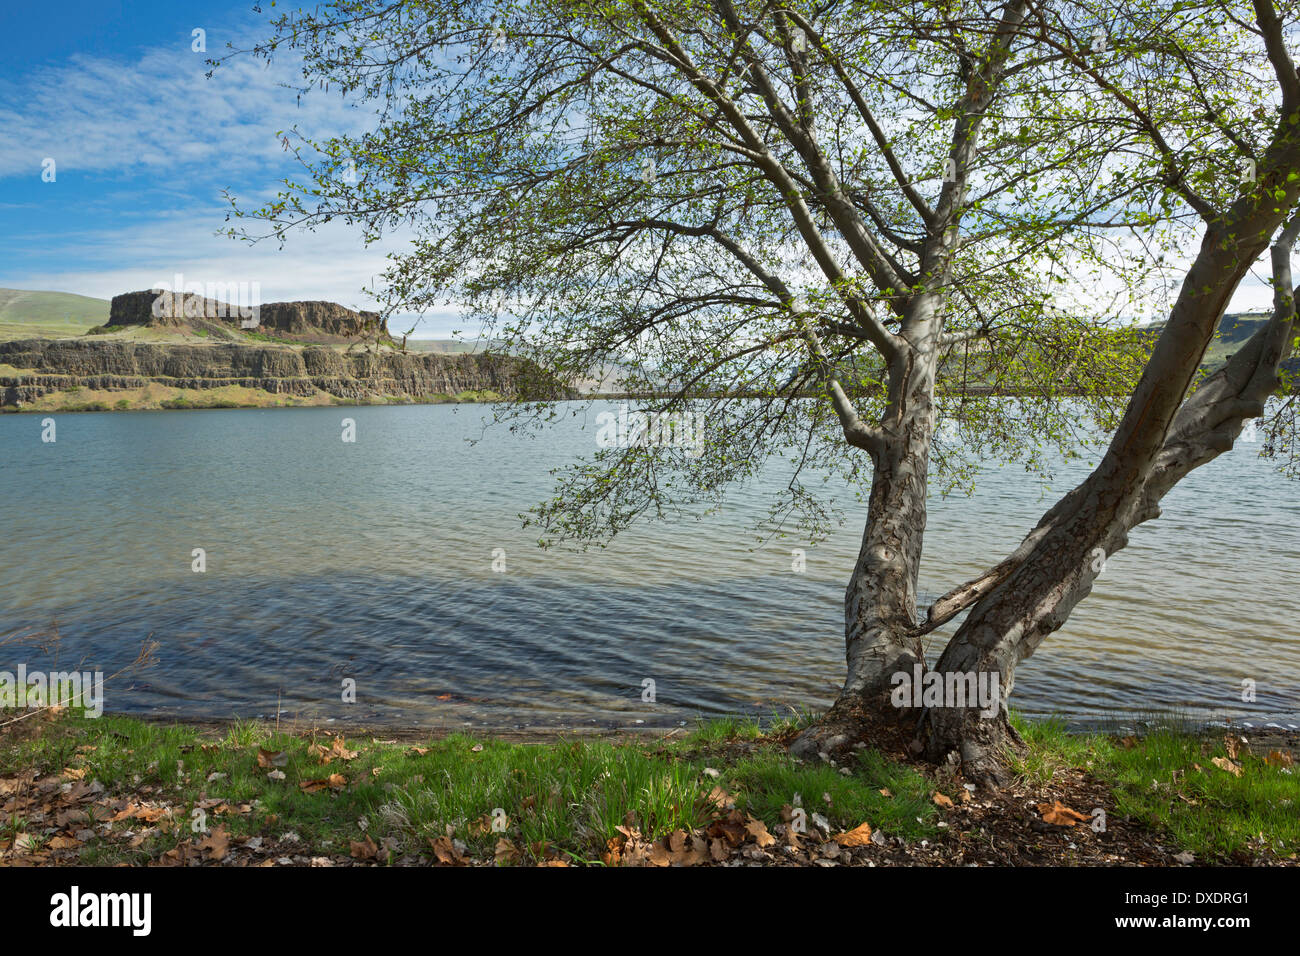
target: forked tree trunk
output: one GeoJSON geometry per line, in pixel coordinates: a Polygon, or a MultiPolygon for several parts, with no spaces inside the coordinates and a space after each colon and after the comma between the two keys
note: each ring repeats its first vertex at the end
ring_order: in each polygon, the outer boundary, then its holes
{"type": "Polygon", "coordinates": [[[1064,623],[1077,603],[1087,595],[1106,558],[1126,546],[1130,529],[1159,515],[1159,501],[1186,474],[1231,448],[1246,419],[1258,416],[1278,382],[1278,368],[1289,353],[1295,313],[1288,260],[1300,220],[1290,223],[1274,249],[1274,280],[1280,284],[1273,316],[1229,362],[1185,401],[1179,403],[1221,318],[1230,294],[1261,250],[1254,242],[1244,249],[1229,246],[1221,232],[1212,228],[1120,427],[1104,459],[1019,562],[974,608],[940,657],[935,669],[943,675],[996,674],[1002,701],[993,716],[968,707],[941,707],[929,712],[928,754],[938,760],[955,750],[967,778],[994,786],[1007,782],[1006,749],[1016,742],[1005,713],[1016,665],[1064,623]]]}
{"type": "MultiPolygon", "coordinates": [[[[1295,313],[1289,262],[1300,218],[1288,225],[1273,251],[1274,278],[1280,287],[1271,321],[1190,399],[1186,395],[1231,296],[1300,190],[1289,186],[1287,201],[1239,211],[1233,225],[1209,228],[1199,254],[1107,452],[1096,470],[1046,514],[1016,553],[975,581],[940,600],[931,628],[973,604],[971,612],[947,646],[935,668],[947,686],[998,686],[996,709],[950,699],[925,711],[927,754],[938,760],[956,751],[967,779],[994,786],[1007,782],[1006,750],[1019,742],[1006,717],[1016,666],[1063,624],[1077,603],[1087,595],[1106,558],[1126,546],[1131,528],[1159,515],[1159,500],[1186,474],[1230,448],[1246,419],[1259,415],[1278,382],[1278,368],[1289,353],[1295,313]]],[[[926,471],[932,416],[932,367],[903,376],[902,396],[890,396],[896,419],[883,452],[877,457],[866,532],[846,597],[847,681],[831,711],[790,747],[795,755],[841,752],[871,733],[870,716],[897,721],[900,714],[889,698],[893,675],[925,663],[915,616],[915,589],[925,522],[926,471]]],[[[1291,144],[1288,169],[1300,164],[1300,143],[1291,144]]]]}

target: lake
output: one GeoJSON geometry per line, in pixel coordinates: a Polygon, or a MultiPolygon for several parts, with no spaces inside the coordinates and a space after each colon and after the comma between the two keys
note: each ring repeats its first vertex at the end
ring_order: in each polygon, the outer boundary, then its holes
{"type": "MultiPolygon", "coordinates": [[[[57,623],[60,642],[52,654],[0,646],[0,669],[72,667],[113,672],[131,660],[148,634],[160,644],[157,665],[105,687],[108,711],[193,717],[290,717],[310,721],[455,728],[658,727],[724,713],[770,714],[828,705],[843,678],[843,592],[859,543],[864,505],[827,541],[813,548],[793,537],[760,545],[752,529],[780,475],[738,489],[720,513],[699,521],[636,527],[605,550],[542,552],[517,516],[553,492],[549,470],[595,450],[597,404],[549,428],[540,441],[485,426],[489,408],[459,405],[57,414],[57,442],[42,443],[42,415],[0,415],[0,634],[57,623]],[[356,420],[356,443],[340,441],[343,418],[356,420]],[[792,547],[807,550],[806,572],[792,571],[792,547]],[[196,547],[206,551],[206,572],[191,570],[196,547]],[[343,681],[355,680],[356,703],[342,701],[343,681]],[[646,680],[654,681],[654,702],[642,700],[646,680]]],[[[1198,719],[1299,724],[1300,494],[1247,443],[1192,474],[1165,499],[1163,517],[1138,529],[1067,623],[1018,669],[1012,704],[1029,715],[1059,714],[1078,727],[1171,708],[1198,719]],[[1256,681],[1256,701],[1241,701],[1243,678],[1256,681]]],[[[1018,464],[988,469],[973,494],[932,500],[921,588],[935,596],[1006,555],[1053,501],[1087,472],[1085,463],[1061,467],[1050,490],[1018,464]]],[[[932,661],[955,625],[929,636],[932,661]]]]}

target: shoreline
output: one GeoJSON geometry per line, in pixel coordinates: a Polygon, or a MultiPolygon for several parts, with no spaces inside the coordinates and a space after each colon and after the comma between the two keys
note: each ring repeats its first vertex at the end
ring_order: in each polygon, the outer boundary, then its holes
{"type": "MultiPolygon", "coordinates": [[[[737,712],[708,715],[670,723],[644,724],[598,725],[570,722],[547,724],[482,721],[422,721],[399,718],[389,719],[378,717],[342,718],[331,716],[310,717],[286,711],[227,717],[189,715],[179,712],[104,711],[104,716],[137,720],[152,724],[182,724],[217,732],[248,720],[288,728],[310,728],[323,732],[381,736],[403,740],[444,737],[460,733],[480,734],[517,742],[547,743],[568,737],[614,741],[659,736],[665,739],[688,732],[693,724],[715,720],[746,720],[762,727],[785,719],[737,712]]],[[[1031,724],[1059,723],[1064,733],[1074,736],[1145,736],[1167,730],[1191,736],[1218,736],[1231,731],[1300,748],[1300,715],[1281,724],[1277,718],[1244,720],[1193,719],[1178,711],[1149,711],[1071,721],[1052,714],[1032,714],[1013,709],[1013,713],[1031,724]]],[[[819,708],[786,706],[794,714],[819,713],[819,708]]]]}
{"type": "Polygon", "coordinates": [[[211,403],[190,402],[167,404],[132,405],[121,407],[97,401],[80,405],[68,405],[50,408],[24,404],[20,406],[0,404],[0,414],[76,414],[167,411],[194,411],[320,408],[429,406],[466,404],[473,405],[491,405],[501,402],[501,397],[465,397],[454,395],[447,395],[434,398],[408,399],[393,397],[370,400],[299,401],[295,402],[277,401],[239,403],[219,400],[211,403]]]}
{"type": "Polygon", "coordinates": [[[1015,721],[1027,743],[1014,762],[1015,781],[1000,791],[978,790],[950,769],[909,758],[898,734],[883,726],[844,763],[793,761],[784,748],[801,729],[797,720],[766,728],[741,719],[712,720],[663,735],[639,732],[614,739],[569,734],[527,741],[476,732],[431,736],[426,732],[368,737],[360,727],[290,732],[263,721],[182,722],[33,712],[33,717],[0,729],[0,865],[293,866],[1187,866],[1295,866],[1300,848],[1300,818],[1289,809],[1300,795],[1299,733],[1288,750],[1260,754],[1228,733],[1220,740],[1157,732],[1143,739],[1069,735],[1048,723],[1015,721]]]}

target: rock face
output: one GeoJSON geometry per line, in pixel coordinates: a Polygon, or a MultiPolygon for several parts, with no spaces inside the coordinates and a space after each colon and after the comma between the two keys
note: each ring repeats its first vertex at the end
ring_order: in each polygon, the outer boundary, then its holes
{"type": "Polygon", "coordinates": [[[388,336],[386,324],[379,314],[365,311],[357,312],[334,302],[310,301],[270,303],[253,308],[246,290],[231,289],[233,302],[191,294],[173,293],[155,290],[124,293],[111,299],[109,325],[169,327],[216,323],[236,328],[257,329],[274,334],[307,339],[317,338],[345,341],[388,336]]]}
{"type": "Polygon", "coordinates": [[[28,339],[0,343],[0,365],[14,366],[21,374],[0,377],[0,405],[27,404],[44,395],[77,386],[97,390],[137,389],[154,382],[177,388],[200,389],[237,385],[273,393],[307,397],[323,392],[344,400],[381,401],[390,398],[423,400],[435,396],[454,396],[464,392],[492,391],[503,397],[562,398],[572,394],[546,378],[532,362],[490,353],[451,355],[391,351],[345,353],[329,348],[236,345],[175,345],[116,341],[28,339]]]}
{"type": "Polygon", "coordinates": [[[260,307],[259,316],[262,327],[292,334],[307,334],[314,330],[319,330],[327,334],[352,339],[370,335],[377,330],[384,336],[388,336],[388,329],[378,313],[364,311],[357,312],[336,303],[321,301],[271,303],[260,307]]]}

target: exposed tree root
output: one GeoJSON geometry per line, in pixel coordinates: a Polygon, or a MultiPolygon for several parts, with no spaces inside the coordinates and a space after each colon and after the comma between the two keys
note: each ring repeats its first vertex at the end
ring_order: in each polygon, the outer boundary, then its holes
{"type": "Polygon", "coordinates": [[[1015,775],[1008,765],[1009,756],[1026,752],[1026,744],[1002,714],[984,720],[974,711],[919,711],[894,707],[885,694],[878,700],[840,697],[822,718],[797,735],[788,746],[789,752],[799,759],[843,761],[864,745],[895,759],[918,760],[951,769],[976,786],[998,792],[1013,783],[1015,775]]]}
{"type": "Polygon", "coordinates": [[[919,715],[917,711],[901,710],[891,705],[886,694],[879,701],[856,697],[840,697],[822,718],[799,734],[789,746],[790,754],[803,759],[818,759],[821,754],[837,760],[848,755],[857,747],[864,745],[893,757],[915,757],[920,751],[915,741],[919,715]]]}

